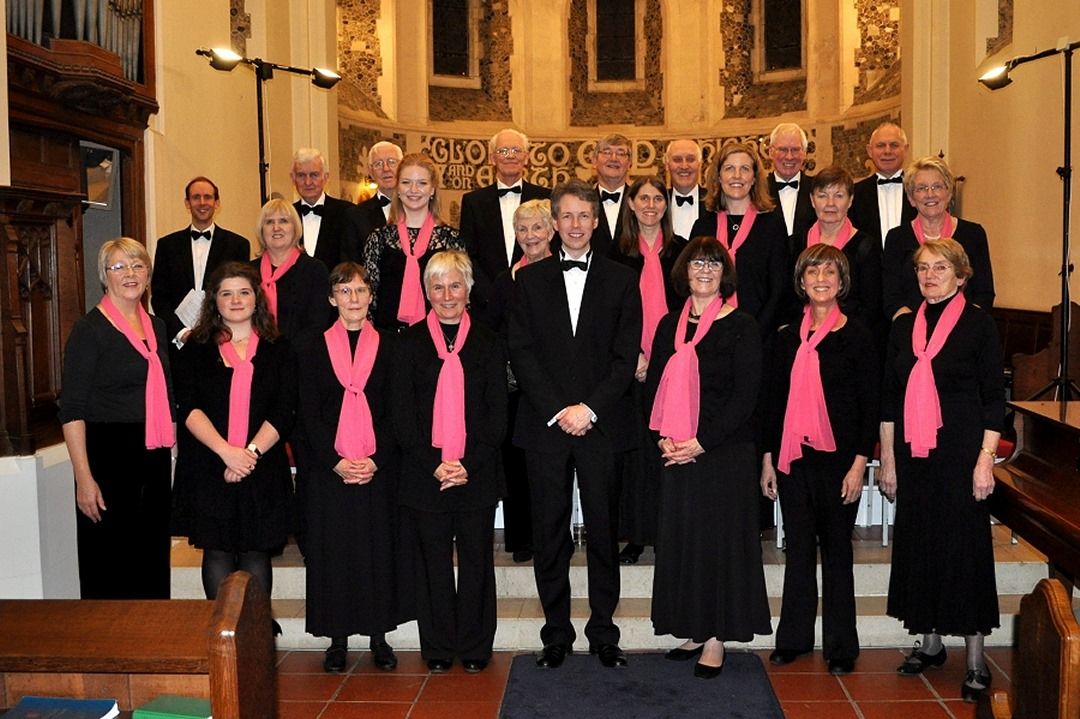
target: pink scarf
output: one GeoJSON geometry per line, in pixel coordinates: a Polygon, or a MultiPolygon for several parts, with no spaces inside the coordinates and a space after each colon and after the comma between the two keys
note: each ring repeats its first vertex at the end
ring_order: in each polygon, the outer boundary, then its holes
{"type": "Polygon", "coordinates": [[[272,268],[269,252],[263,252],[261,256],[260,267],[261,284],[266,295],[269,310],[274,319],[278,320],[278,300],[276,282],[294,266],[300,257],[301,251],[297,248],[292,248],[289,257],[275,269],[272,268]]]}
{"type": "Polygon", "coordinates": [[[825,400],[820,370],[820,362],[817,348],[841,319],[840,305],[835,304],[826,317],[823,323],[810,338],[812,311],[808,304],[805,308],[800,330],[801,343],[793,362],[790,374],[790,383],[785,414],[779,456],[778,467],[784,474],[789,474],[791,462],[802,457],[802,443],[820,451],[833,452],[836,448],[825,400]]]}
{"type": "Polygon", "coordinates": [[[926,338],[927,324],[925,316],[927,302],[923,301],[916,314],[912,335],[912,347],[916,360],[909,376],[904,401],[905,441],[910,443],[912,457],[926,457],[937,445],[937,431],[943,424],[938,393],[932,367],[932,360],[940,351],[959,320],[966,303],[963,293],[959,290],[944,309],[928,343],[926,338]]]}
{"type": "MultiPolygon", "coordinates": [[[[854,233],[854,228],[852,222],[846,217],[841,225],[832,246],[839,250],[843,250],[846,245],[850,240],[854,233]]],[[[820,221],[816,221],[809,230],[807,236],[807,246],[808,248],[821,242],[821,234],[820,221]]]]}
{"type": "Polygon", "coordinates": [[[639,235],[639,249],[644,261],[643,268],[639,278],[639,287],[642,303],[643,316],[641,348],[647,359],[650,355],[656,328],[662,318],[668,311],[660,254],[663,248],[663,236],[661,232],[656,238],[653,249],[650,249],[643,235],[639,235]]]}
{"type": "MultiPolygon", "coordinates": [[[[738,250],[746,240],[755,221],[758,212],[755,206],[750,204],[745,212],[742,223],[730,247],[728,247],[728,214],[725,210],[717,213],[717,226],[716,237],[724,247],[728,249],[733,263],[737,266],[736,256],[738,250]]],[[[726,301],[733,307],[738,308],[737,291],[726,301]]]]}
{"type": "MultiPolygon", "coordinates": [[[[950,214],[946,211],[943,217],[940,237],[945,238],[952,238],[955,225],[954,220],[950,214]]],[[[919,216],[912,220],[911,225],[918,243],[921,247],[926,241],[925,234],[919,216]]]]}
{"type": "Polygon", "coordinates": [[[428,330],[438,355],[443,362],[438,376],[433,408],[432,431],[432,446],[442,449],[441,457],[443,462],[458,461],[463,457],[466,443],[465,410],[465,388],[464,373],[459,354],[466,341],[471,324],[469,313],[463,313],[452,351],[448,351],[437,315],[431,310],[426,319],[428,330]]]}
{"type": "Polygon", "coordinates": [[[371,412],[364,390],[370,376],[380,342],[379,334],[369,322],[363,323],[354,356],[351,349],[347,330],[339,318],[323,335],[335,376],[344,389],[334,447],[339,456],[349,460],[358,460],[372,456],[376,450],[376,443],[371,412]]]}
{"type": "Polygon", "coordinates": [[[419,231],[415,243],[410,243],[404,212],[397,220],[397,230],[400,246],[406,258],[406,263],[396,319],[409,325],[415,324],[424,318],[425,302],[421,286],[421,276],[419,260],[427,251],[435,227],[433,216],[429,211],[419,231]]]}
{"type": "Polygon", "coordinates": [[[724,299],[718,295],[705,309],[690,341],[683,340],[687,333],[692,300],[688,297],[679,316],[674,343],[675,351],[663,371],[650,416],[649,428],[659,432],[661,436],[680,442],[697,436],[700,402],[700,379],[698,358],[695,347],[706,335],[724,304],[724,299]]]}
{"type": "Polygon", "coordinates": [[[256,354],[260,338],[253,330],[249,336],[246,358],[241,359],[230,341],[221,342],[218,346],[220,356],[233,370],[230,386],[227,442],[232,446],[241,447],[248,445],[249,420],[251,391],[254,368],[252,361],[256,354]]]}
{"type": "Polygon", "coordinates": [[[137,307],[140,324],[145,337],[145,344],[138,336],[107,294],[102,297],[100,305],[107,316],[133,347],[148,363],[145,392],[145,447],[149,449],[168,448],[174,446],[175,440],[172,415],[163,365],[157,353],[158,343],[150,317],[140,303],[137,307]]]}

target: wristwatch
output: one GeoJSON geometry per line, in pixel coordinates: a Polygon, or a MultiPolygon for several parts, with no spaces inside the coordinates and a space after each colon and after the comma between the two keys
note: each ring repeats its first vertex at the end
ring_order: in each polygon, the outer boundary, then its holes
{"type": "Polygon", "coordinates": [[[254,453],[257,459],[262,458],[263,454],[254,442],[253,442],[248,445],[246,449],[254,453]]]}

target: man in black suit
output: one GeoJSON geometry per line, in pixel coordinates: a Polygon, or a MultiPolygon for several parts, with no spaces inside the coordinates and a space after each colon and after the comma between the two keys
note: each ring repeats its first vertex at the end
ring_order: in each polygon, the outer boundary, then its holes
{"type": "Polygon", "coordinates": [[[602,256],[607,256],[613,244],[617,244],[620,237],[623,219],[630,207],[626,200],[627,180],[632,161],[632,143],[628,138],[620,134],[611,134],[599,139],[594,154],[594,165],[596,172],[597,183],[596,190],[599,196],[602,210],[599,214],[599,224],[592,238],[591,249],[602,256]]]}
{"type": "Polygon", "coordinates": [[[364,244],[372,232],[385,225],[397,185],[397,167],[403,155],[402,149],[397,145],[388,141],[381,141],[374,144],[368,152],[367,167],[368,175],[377,186],[376,193],[348,211],[346,235],[357,245],[357,258],[362,257],[364,244]]]}
{"type": "Polygon", "coordinates": [[[600,212],[598,197],[592,188],[576,179],[556,187],[552,195],[553,213],[561,240],[560,254],[518,270],[509,331],[510,361],[522,392],[515,429],[515,443],[525,448],[533,513],[534,572],[546,619],[540,634],[544,647],[536,662],[542,668],[557,668],[571,651],[576,634],[570,618],[571,597],[569,567],[573,544],[569,531],[572,502],[572,469],[576,469],[586,524],[589,602],[592,614],[584,630],[591,650],[607,668],[626,666],[626,658],[618,644],[620,633],[612,618],[619,600],[618,525],[619,486],[615,455],[633,448],[635,405],[630,391],[639,352],[642,315],[636,274],[590,247],[600,212]]]}
{"type": "Polygon", "coordinates": [[[674,234],[690,240],[690,232],[695,222],[707,212],[704,206],[706,191],[700,184],[702,152],[698,143],[688,138],[670,141],[665,151],[665,165],[669,180],[669,210],[674,234]]]}
{"type": "Polygon", "coordinates": [[[550,198],[550,189],[523,180],[528,160],[528,139],[522,132],[507,128],[496,133],[488,143],[489,157],[495,169],[495,183],[469,192],[463,196],[461,207],[460,236],[473,263],[475,285],[470,298],[473,308],[482,309],[487,300],[494,279],[522,257],[523,253],[516,241],[513,226],[513,213],[523,201],[550,198]]]}
{"type": "Polygon", "coordinates": [[[898,125],[885,121],[874,130],[867,145],[867,152],[877,172],[855,184],[853,202],[849,215],[856,228],[878,238],[883,245],[888,231],[903,223],[909,223],[916,217],[916,210],[905,195],[903,187],[903,172],[908,146],[907,134],[898,125]]]}
{"type": "Polygon", "coordinates": [[[244,237],[215,225],[214,216],[220,205],[219,188],[208,178],[201,176],[191,179],[185,188],[185,206],[192,217],[189,227],[159,238],[155,249],[154,270],[151,281],[151,303],[154,313],[166,322],[168,334],[177,348],[182,347],[194,325],[207,281],[217,266],[228,261],[248,262],[250,255],[250,244],[244,237]],[[186,320],[177,315],[178,308],[186,320]]]}
{"type": "Polygon", "coordinates": [[[808,144],[807,136],[799,125],[792,123],[781,123],[775,127],[770,136],[768,152],[773,165],[773,170],[768,177],[770,193],[776,205],[781,211],[790,245],[793,241],[800,243],[817,218],[810,201],[809,179],[802,172],[808,144]]]}
{"type": "Polygon", "coordinates": [[[348,223],[345,215],[354,205],[350,202],[327,195],[323,189],[329,176],[322,154],[315,148],[300,148],[294,155],[290,177],[300,199],[293,203],[302,220],[304,230],[302,239],[303,247],[307,254],[321,261],[330,270],[343,260],[360,261],[359,248],[354,237],[346,237],[348,223]]]}

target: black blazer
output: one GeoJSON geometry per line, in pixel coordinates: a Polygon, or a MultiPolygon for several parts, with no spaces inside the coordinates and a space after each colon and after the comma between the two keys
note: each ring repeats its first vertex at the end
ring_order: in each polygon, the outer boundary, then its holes
{"type": "MultiPolygon", "coordinates": [[[[343,260],[360,261],[359,247],[353,238],[346,240],[347,223],[346,215],[355,205],[345,200],[325,195],[320,227],[315,248],[314,258],[321,261],[329,271],[343,260]]],[[[301,211],[301,200],[293,203],[298,215],[301,211]]]]}
{"type": "Polygon", "coordinates": [[[512,368],[526,400],[519,403],[513,443],[528,450],[555,452],[569,450],[577,441],[593,450],[610,452],[634,448],[638,435],[635,426],[638,412],[630,391],[638,358],[642,318],[637,276],[629,269],[594,251],[582,298],[576,333],[572,332],[564,282],[559,260],[555,256],[522,268],[517,272],[508,333],[512,368]],[[598,418],[594,428],[581,438],[570,437],[555,424],[549,427],[547,422],[564,407],[579,403],[587,404],[598,418]]]}
{"type": "MultiPolygon", "coordinates": [[[[607,257],[610,253],[611,248],[617,244],[620,237],[625,216],[630,211],[626,196],[629,190],[631,182],[627,182],[620,196],[620,205],[615,229],[608,226],[607,214],[604,210],[603,202],[600,203],[600,210],[598,220],[598,225],[591,238],[591,246],[594,253],[607,257]]],[[[601,190],[599,186],[595,184],[594,189],[599,197],[601,190]]]]}
{"type": "MultiPolygon", "coordinates": [[[[194,289],[194,270],[189,227],[169,234],[158,240],[155,252],[154,269],[151,280],[151,303],[154,313],[165,321],[170,342],[184,327],[174,312],[190,290],[194,289]]],[[[215,269],[224,262],[233,261],[245,262],[250,259],[250,245],[247,239],[215,224],[204,275],[203,289],[215,269]]]]}
{"type": "MultiPolygon", "coordinates": [[[[277,281],[278,307],[277,323],[280,333],[299,347],[310,340],[310,335],[324,333],[338,314],[328,302],[329,274],[323,263],[301,251],[297,263],[277,281]]],[[[261,265],[261,256],[251,261],[257,271],[261,265]]]]}
{"type": "Polygon", "coordinates": [[[793,232],[789,234],[786,231],[786,226],[780,201],[778,183],[774,173],[770,172],[768,176],[769,191],[775,205],[774,210],[780,220],[784,225],[785,233],[790,237],[804,237],[817,218],[810,199],[810,178],[804,170],[800,176],[793,222],[793,232]]]}
{"type": "Polygon", "coordinates": [[[343,256],[341,261],[348,260],[362,263],[364,245],[372,233],[386,224],[386,217],[377,194],[356,205],[349,207],[346,213],[345,252],[348,256],[343,256]],[[351,254],[355,249],[355,255],[351,254]]]}
{"type": "MultiPolygon", "coordinates": [[[[794,294],[787,260],[788,244],[785,227],[776,210],[758,214],[747,239],[739,250],[736,266],[738,303],[740,309],[754,317],[758,324],[763,336],[770,336],[784,320],[785,308],[792,306],[794,294]]],[[[716,237],[718,213],[711,212],[695,224],[691,234],[695,237],[702,235],[716,237]]]]}
{"type": "MultiPolygon", "coordinates": [[[[492,184],[466,193],[462,198],[459,236],[472,260],[474,273],[474,286],[470,297],[471,303],[475,306],[484,304],[490,295],[490,287],[501,271],[508,269],[510,265],[507,261],[502,219],[497,184],[492,184]]],[[[551,189],[527,182],[522,182],[521,202],[537,199],[550,199],[551,189]]],[[[512,262],[519,260],[524,253],[515,242],[512,258],[512,262]]]]}
{"type": "MultiPolygon", "coordinates": [[[[877,239],[884,245],[881,235],[881,217],[877,191],[877,174],[875,173],[854,184],[853,204],[848,214],[856,228],[877,239]]],[[[901,220],[901,225],[909,224],[916,216],[917,211],[902,191],[901,220]]]]}
{"type": "Polygon", "coordinates": [[[431,437],[433,406],[439,372],[442,366],[425,321],[402,330],[394,365],[392,415],[394,428],[403,451],[399,496],[401,504],[416,509],[441,512],[492,507],[505,492],[501,466],[500,447],[506,432],[507,410],[506,359],[497,335],[482,324],[473,321],[459,356],[464,370],[466,442],[464,456],[461,461],[468,473],[468,483],[442,492],[433,474],[441,461],[441,450],[432,446],[431,437]]]}

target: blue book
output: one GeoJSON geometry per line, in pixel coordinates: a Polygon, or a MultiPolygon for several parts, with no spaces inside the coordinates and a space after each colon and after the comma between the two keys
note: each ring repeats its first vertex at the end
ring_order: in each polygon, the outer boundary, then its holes
{"type": "Polygon", "coordinates": [[[116,700],[110,699],[75,699],[25,696],[18,704],[4,715],[4,719],[111,719],[118,716],[119,712],[116,700]]]}

